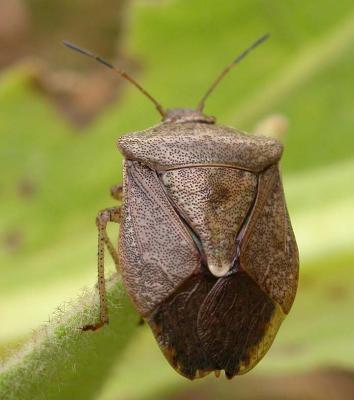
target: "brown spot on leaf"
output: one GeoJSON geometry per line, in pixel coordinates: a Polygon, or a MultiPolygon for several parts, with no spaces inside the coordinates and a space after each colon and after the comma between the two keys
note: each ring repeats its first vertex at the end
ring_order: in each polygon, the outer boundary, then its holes
{"type": "Polygon", "coordinates": [[[128,6],[128,0],[107,0],[103,8],[99,0],[69,2],[63,7],[61,0],[52,0],[43,6],[43,2],[14,0],[0,0],[0,70],[14,64],[32,60],[28,65],[28,76],[33,80],[34,84],[54,102],[57,107],[69,120],[77,125],[82,126],[92,121],[94,117],[116,98],[123,84],[122,79],[112,74],[108,76],[102,72],[104,68],[87,59],[71,53],[61,45],[62,39],[69,39],[76,42],[82,46],[90,48],[121,67],[130,71],[134,68],[123,50],[123,38],[126,26],[126,13],[128,6]]]}
{"type": "Polygon", "coordinates": [[[2,242],[3,247],[7,253],[15,253],[22,247],[24,240],[24,236],[23,234],[20,230],[14,229],[7,232],[3,235],[2,242]]]}
{"type": "Polygon", "coordinates": [[[336,284],[338,285],[332,285],[326,288],[326,294],[331,300],[338,301],[338,302],[346,300],[350,294],[348,289],[349,288],[344,285],[336,284]]]}
{"type": "Polygon", "coordinates": [[[17,191],[19,196],[24,199],[29,199],[33,197],[33,196],[36,192],[37,188],[35,183],[32,179],[28,178],[23,178],[18,184],[17,191]]]}

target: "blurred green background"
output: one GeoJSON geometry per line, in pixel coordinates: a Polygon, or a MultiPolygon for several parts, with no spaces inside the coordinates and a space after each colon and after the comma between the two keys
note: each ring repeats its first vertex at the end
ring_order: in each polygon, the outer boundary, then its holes
{"type": "Polygon", "coordinates": [[[196,0],[94,1],[0,1],[0,274],[0,356],[4,358],[28,339],[33,329],[45,322],[56,307],[77,296],[83,286],[93,286],[96,278],[96,232],[94,221],[97,211],[115,203],[109,196],[109,187],[121,180],[122,158],[115,145],[116,139],[126,132],[140,130],[157,123],[159,118],[153,107],[135,89],[103,69],[65,49],[59,41],[68,39],[97,52],[125,68],[166,107],[193,107],[220,70],[237,54],[264,32],[271,32],[271,39],[234,69],[208,100],[205,112],[217,116],[218,122],[252,132],[260,121],[278,115],[289,126],[282,138],[286,149],[281,166],[289,210],[300,251],[301,271],[299,291],[293,308],[265,359],[248,375],[229,382],[211,377],[197,383],[191,383],[178,376],[165,361],[147,328],[140,327],[121,355],[115,360],[100,389],[92,398],[101,400],[118,399],[353,399],[354,337],[354,134],[354,4],[348,0],[299,1],[253,0],[227,1],[196,0]]]}

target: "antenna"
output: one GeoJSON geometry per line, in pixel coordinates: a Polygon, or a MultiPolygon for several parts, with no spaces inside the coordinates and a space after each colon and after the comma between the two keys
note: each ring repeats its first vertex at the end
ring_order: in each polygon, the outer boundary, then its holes
{"type": "Polygon", "coordinates": [[[67,41],[63,41],[64,45],[72,50],[76,51],[81,54],[90,57],[112,70],[116,72],[120,75],[125,79],[131,83],[142,93],[153,102],[161,116],[163,117],[165,116],[165,112],[163,108],[158,101],[154,98],[143,88],[131,77],[124,71],[114,66],[99,56],[87,50],[80,48],[72,43],[67,41]]]}
{"type": "Polygon", "coordinates": [[[207,91],[200,101],[197,107],[198,112],[199,111],[203,111],[205,104],[206,100],[220,82],[230,70],[244,58],[248,55],[248,53],[268,39],[270,35],[269,32],[258,39],[249,47],[245,50],[239,55],[226,67],[212,84],[207,91]]]}

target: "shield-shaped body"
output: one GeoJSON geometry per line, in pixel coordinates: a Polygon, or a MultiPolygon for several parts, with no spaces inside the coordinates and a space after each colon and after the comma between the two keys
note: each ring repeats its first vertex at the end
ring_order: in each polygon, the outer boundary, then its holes
{"type": "Polygon", "coordinates": [[[273,139],[244,134],[232,128],[216,125],[211,120],[199,118],[168,121],[142,132],[125,135],[117,143],[125,158],[122,218],[119,241],[120,260],[124,284],[136,307],[150,326],[164,354],[172,366],[185,377],[192,379],[203,376],[213,371],[224,370],[227,377],[245,373],[257,364],[269,348],[285,315],[289,312],[296,292],[298,277],[298,253],[285,202],[278,166],[282,151],[281,143],[273,139]]]}

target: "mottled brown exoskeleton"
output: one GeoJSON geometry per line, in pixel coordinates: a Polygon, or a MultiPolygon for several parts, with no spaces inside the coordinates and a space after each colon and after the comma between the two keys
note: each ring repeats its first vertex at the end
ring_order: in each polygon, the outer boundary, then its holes
{"type": "MultiPolygon", "coordinates": [[[[85,326],[83,330],[95,330],[108,322],[105,294],[104,269],[104,245],[106,244],[122,276],[125,288],[140,314],[150,326],[162,351],[172,366],[185,377],[192,379],[205,376],[213,371],[218,376],[223,369],[228,378],[247,372],[256,365],[270,347],[282,321],[292,306],[298,283],[298,253],[285,202],[278,164],[282,154],[282,145],[274,139],[249,135],[231,127],[216,125],[215,118],[202,114],[205,100],[225,74],[253,48],[265,40],[265,35],[238,57],[224,70],[208,91],[196,109],[174,109],[165,111],[159,103],[123,71],[117,70],[153,101],[162,116],[162,122],[158,125],[141,132],[127,134],[118,140],[118,146],[125,158],[123,186],[117,185],[112,190],[113,195],[122,205],[101,211],[96,219],[99,232],[99,288],[101,308],[100,320],[97,324],[85,326]],[[110,220],[120,224],[118,253],[107,236],[106,226],[110,220]]],[[[111,68],[115,68],[97,56],[66,42],[70,47],[92,57],[111,68]]]]}

